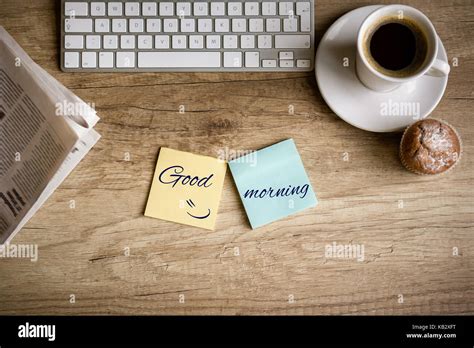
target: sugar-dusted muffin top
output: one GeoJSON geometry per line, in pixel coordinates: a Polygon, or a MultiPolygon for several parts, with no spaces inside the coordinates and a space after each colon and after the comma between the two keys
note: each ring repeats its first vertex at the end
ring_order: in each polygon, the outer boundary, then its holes
{"type": "Polygon", "coordinates": [[[456,131],[448,124],[438,120],[432,119],[426,119],[417,122],[412,125],[405,131],[400,148],[400,157],[406,168],[418,174],[439,174],[446,171],[456,164],[459,159],[461,152],[461,141],[456,131]]]}

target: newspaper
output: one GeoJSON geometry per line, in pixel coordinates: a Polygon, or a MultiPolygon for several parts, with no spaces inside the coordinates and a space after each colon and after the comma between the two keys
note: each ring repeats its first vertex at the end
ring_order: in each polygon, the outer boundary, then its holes
{"type": "Polygon", "coordinates": [[[99,119],[94,109],[71,92],[35,63],[4,29],[0,25],[0,244],[8,243],[33,215],[97,142],[100,136],[93,128],[99,119]]]}

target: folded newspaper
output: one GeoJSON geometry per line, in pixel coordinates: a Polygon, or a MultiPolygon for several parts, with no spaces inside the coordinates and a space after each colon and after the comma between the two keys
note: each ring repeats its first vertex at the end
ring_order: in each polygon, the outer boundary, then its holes
{"type": "Polygon", "coordinates": [[[93,128],[99,119],[93,108],[71,92],[35,63],[4,29],[0,25],[0,244],[8,243],[35,213],[60,184],[78,164],[101,137],[93,128]]]}

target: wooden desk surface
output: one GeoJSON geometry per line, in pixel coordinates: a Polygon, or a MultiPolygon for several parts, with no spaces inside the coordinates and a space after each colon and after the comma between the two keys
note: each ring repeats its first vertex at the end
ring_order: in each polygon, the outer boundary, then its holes
{"type": "MultiPolygon", "coordinates": [[[[0,314],[403,314],[474,314],[473,171],[474,129],[472,118],[474,73],[474,2],[466,0],[403,1],[424,11],[433,21],[451,59],[457,57],[460,66],[453,68],[445,96],[432,116],[447,120],[459,130],[464,143],[464,155],[459,166],[448,175],[440,177],[421,177],[408,173],[397,159],[400,134],[372,134],[352,127],[334,115],[321,98],[313,73],[252,73],[68,74],[60,71],[58,65],[57,9],[53,0],[2,0],[0,22],[35,61],[84,100],[95,104],[101,120],[97,127],[102,139],[18,235],[14,243],[38,243],[39,261],[0,259],[0,314]],[[158,152],[161,146],[214,156],[219,149],[257,149],[290,137],[294,138],[320,202],[317,207],[256,230],[251,230],[231,176],[227,174],[215,232],[211,232],[145,217],[143,213],[158,152]],[[365,248],[365,260],[324,259],[325,246],[334,242],[341,244],[362,244],[365,248]],[[289,104],[295,107],[294,115],[288,115],[289,104]],[[180,105],[185,105],[185,114],[177,113],[180,105]],[[75,209],[70,209],[70,200],[75,200],[75,209]],[[453,248],[458,248],[459,256],[453,256],[453,248]],[[124,160],[127,152],[132,160],[124,160]]],[[[317,41],[333,21],[346,12],[372,1],[316,0],[317,41]]]]}

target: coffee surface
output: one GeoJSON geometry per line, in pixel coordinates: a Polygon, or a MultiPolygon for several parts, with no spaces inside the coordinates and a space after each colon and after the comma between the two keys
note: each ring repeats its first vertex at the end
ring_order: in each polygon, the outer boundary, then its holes
{"type": "Polygon", "coordinates": [[[398,71],[409,67],[415,60],[417,48],[417,40],[412,30],[407,26],[401,23],[387,23],[379,27],[373,34],[370,43],[370,52],[375,61],[383,68],[394,71],[398,71]]]}

